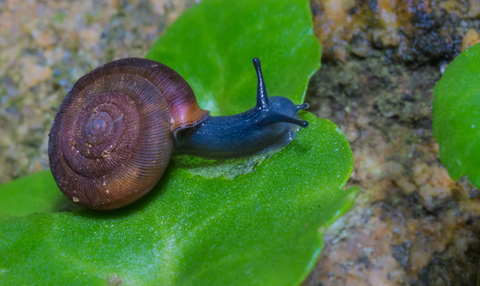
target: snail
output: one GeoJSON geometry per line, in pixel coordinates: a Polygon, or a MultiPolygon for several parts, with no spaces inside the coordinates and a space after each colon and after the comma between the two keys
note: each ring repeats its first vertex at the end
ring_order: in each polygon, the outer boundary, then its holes
{"type": "Polygon", "coordinates": [[[101,210],[117,209],[132,203],[150,191],[162,177],[173,152],[180,154],[188,154],[208,158],[224,159],[260,153],[285,146],[295,137],[298,126],[307,127],[309,122],[298,119],[298,111],[310,107],[307,103],[296,105],[288,98],[277,96],[268,98],[259,59],[253,58],[257,76],[257,102],[255,107],[238,115],[214,117],[199,107],[193,91],[187,82],[177,73],[167,66],[152,60],[137,58],[125,58],[108,63],[95,69],[79,79],[63,101],[54,119],[50,133],[48,151],[51,171],[60,190],[73,202],[84,207],[101,210]]]}

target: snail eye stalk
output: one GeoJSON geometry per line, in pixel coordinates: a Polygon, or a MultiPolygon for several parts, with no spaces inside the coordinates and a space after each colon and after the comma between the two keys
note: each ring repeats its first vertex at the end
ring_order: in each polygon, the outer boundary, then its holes
{"type": "Polygon", "coordinates": [[[256,104],[257,109],[264,109],[268,108],[269,104],[269,102],[265,84],[263,77],[263,73],[262,73],[260,60],[258,58],[254,58],[253,60],[253,64],[256,70],[257,78],[257,106],[256,104]]]}

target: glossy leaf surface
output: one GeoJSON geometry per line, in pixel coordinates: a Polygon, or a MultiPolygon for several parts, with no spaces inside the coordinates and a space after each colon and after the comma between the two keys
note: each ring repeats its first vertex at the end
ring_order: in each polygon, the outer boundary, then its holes
{"type": "Polygon", "coordinates": [[[296,104],[303,102],[309,78],[320,66],[320,50],[318,40],[314,38],[308,1],[278,0],[260,1],[256,0],[234,1],[208,0],[186,11],[153,46],[147,57],[168,65],[182,75],[192,87],[199,100],[200,107],[211,111],[213,116],[238,114],[255,106],[256,98],[256,75],[251,61],[255,57],[260,59],[269,96],[279,95],[290,98],[296,104]]]}
{"type": "Polygon", "coordinates": [[[43,171],[32,175],[24,177],[8,183],[0,185],[0,217],[3,215],[9,215],[20,216],[38,212],[51,212],[69,210],[76,207],[60,192],[55,183],[50,171],[43,171]]]}
{"type": "Polygon", "coordinates": [[[255,172],[239,176],[235,180],[209,179],[192,175],[183,169],[169,169],[159,185],[145,198],[129,207],[114,212],[98,212],[84,209],[70,213],[38,214],[22,217],[3,218],[0,222],[0,254],[0,284],[9,285],[13,281],[30,285],[44,285],[66,280],[72,285],[100,285],[119,280],[128,285],[294,285],[299,283],[313,266],[321,250],[323,233],[318,231],[326,227],[351,206],[356,194],[356,189],[341,190],[352,171],[352,154],[343,133],[330,121],[317,119],[310,113],[304,116],[312,125],[299,133],[296,139],[284,150],[258,166],[255,172]]]}
{"type": "Polygon", "coordinates": [[[478,188],[480,187],[480,87],[480,45],[475,45],[461,54],[452,62],[448,66],[441,79],[436,85],[434,90],[433,115],[433,126],[434,136],[440,147],[440,158],[442,163],[447,169],[451,177],[455,180],[459,179],[462,175],[466,175],[469,181],[478,188]]]}

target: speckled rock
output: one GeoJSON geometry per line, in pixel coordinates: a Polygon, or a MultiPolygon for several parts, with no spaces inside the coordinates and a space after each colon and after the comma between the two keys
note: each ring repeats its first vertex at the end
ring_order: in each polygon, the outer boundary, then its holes
{"type": "Polygon", "coordinates": [[[352,211],[333,225],[325,237],[326,246],[317,265],[302,285],[476,285],[480,252],[479,228],[480,205],[478,193],[464,178],[456,182],[451,179],[439,160],[438,145],[433,138],[431,108],[434,86],[450,61],[464,49],[478,42],[480,1],[402,1],[388,0],[366,1],[348,1],[312,0],[316,32],[322,43],[323,53],[322,68],[312,79],[306,100],[312,104],[312,111],[320,117],[330,119],[341,127],[351,144],[354,156],[354,171],[348,184],[361,186],[361,192],[352,211]]]}

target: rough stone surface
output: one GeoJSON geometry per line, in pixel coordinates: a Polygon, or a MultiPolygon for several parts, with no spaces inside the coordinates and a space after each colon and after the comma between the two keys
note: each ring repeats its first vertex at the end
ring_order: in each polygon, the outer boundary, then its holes
{"type": "Polygon", "coordinates": [[[464,179],[453,182],[439,160],[438,147],[433,137],[431,110],[434,86],[450,61],[464,49],[478,42],[480,1],[400,1],[388,0],[366,1],[342,1],[317,0],[311,1],[317,35],[322,43],[323,52],[322,67],[312,80],[306,100],[312,104],[312,112],[322,118],[328,118],[340,126],[350,142],[354,155],[354,171],[348,185],[358,185],[362,189],[352,211],[338,221],[329,229],[325,238],[325,248],[318,263],[303,285],[476,285],[480,250],[478,217],[480,213],[478,190],[474,188],[464,179]]]}

